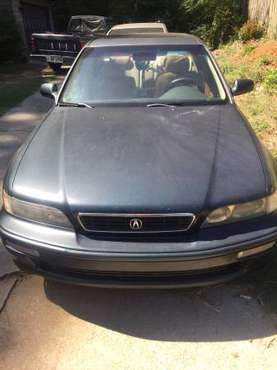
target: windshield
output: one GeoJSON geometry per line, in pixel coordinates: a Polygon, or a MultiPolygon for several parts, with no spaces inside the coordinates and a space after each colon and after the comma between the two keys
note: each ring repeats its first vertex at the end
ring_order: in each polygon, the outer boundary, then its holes
{"type": "Polygon", "coordinates": [[[167,47],[153,46],[134,46],[85,48],[70,75],[61,96],[61,101],[65,103],[87,103],[91,105],[110,104],[154,104],[158,103],[171,104],[187,104],[191,103],[206,104],[216,104],[226,100],[226,95],[220,79],[210,58],[204,47],[198,46],[167,47]]]}

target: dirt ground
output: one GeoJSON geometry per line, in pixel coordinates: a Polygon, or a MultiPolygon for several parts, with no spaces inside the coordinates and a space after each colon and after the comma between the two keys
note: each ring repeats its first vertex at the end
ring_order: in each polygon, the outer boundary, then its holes
{"type": "MultiPolygon", "coordinates": [[[[273,40],[267,40],[264,42],[257,41],[253,40],[249,41],[247,45],[253,47],[253,49],[250,53],[243,56],[243,62],[250,65],[254,63],[261,58],[267,58],[270,60],[270,64],[275,67],[277,66],[277,62],[276,58],[277,54],[277,41],[273,40]]],[[[232,61],[235,63],[241,63],[242,59],[241,51],[240,53],[238,50],[238,52],[232,55],[232,61]]]]}

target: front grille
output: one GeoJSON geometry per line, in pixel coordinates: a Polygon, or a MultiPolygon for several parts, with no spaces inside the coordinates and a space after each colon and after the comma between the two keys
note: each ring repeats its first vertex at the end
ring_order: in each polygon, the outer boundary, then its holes
{"type": "Polygon", "coordinates": [[[181,232],[189,230],[195,220],[195,216],[192,214],[145,214],[142,215],[138,214],[126,214],[128,215],[120,214],[89,214],[79,213],[78,218],[79,222],[83,229],[88,232],[117,233],[134,233],[138,234],[149,233],[162,233],[181,232]]]}

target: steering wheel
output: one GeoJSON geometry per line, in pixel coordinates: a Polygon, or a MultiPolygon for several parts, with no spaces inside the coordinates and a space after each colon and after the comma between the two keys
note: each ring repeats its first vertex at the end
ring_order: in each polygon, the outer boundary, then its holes
{"type": "Polygon", "coordinates": [[[168,90],[176,87],[186,85],[191,86],[196,85],[195,81],[191,78],[185,77],[181,78],[178,78],[170,82],[168,90]]]}

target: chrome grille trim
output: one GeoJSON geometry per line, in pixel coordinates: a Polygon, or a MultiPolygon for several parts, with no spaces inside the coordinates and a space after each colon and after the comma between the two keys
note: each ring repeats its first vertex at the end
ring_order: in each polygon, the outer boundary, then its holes
{"type": "Polygon", "coordinates": [[[171,233],[184,232],[189,230],[195,222],[197,217],[192,213],[162,213],[160,214],[156,213],[152,214],[148,213],[137,214],[125,213],[83,213],[81,212],[77,214],[77,219],[84,231],[88,232],[99,233],[122,234],[148,234],[171,233]],[[186,228],[173,230],[147,231],[136,231],[132,230],[126,231],[105,231],[90,229],[86,228],[81,219],[82,216],[89,217],[89,216],[96,217],[123,217],[132,219],[133,218],[145,218],[149,217],[153,218],[157,217],[158,218],[183,217],[191,217],[191,222],[186,228]]]}

